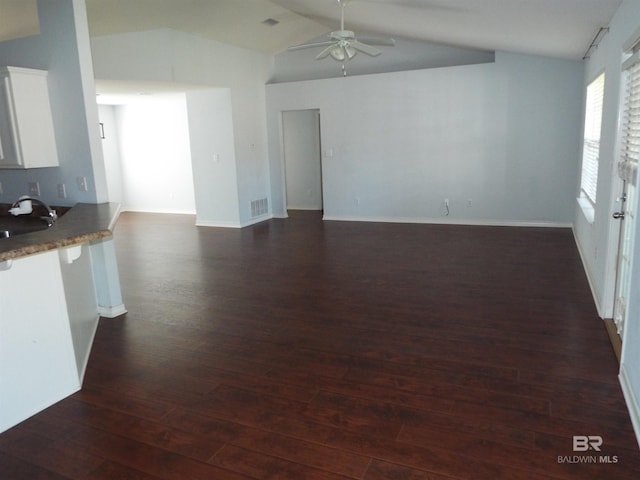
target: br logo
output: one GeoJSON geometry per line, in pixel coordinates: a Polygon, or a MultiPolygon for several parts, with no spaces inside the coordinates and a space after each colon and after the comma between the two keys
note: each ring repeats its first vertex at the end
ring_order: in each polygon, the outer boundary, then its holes
{"type": "Polygon", "coordinates": [[[601,436],[573,436],[573,451],[586,451],[590,450],[599,451],[603,443],[603,440],[601,436]]]}

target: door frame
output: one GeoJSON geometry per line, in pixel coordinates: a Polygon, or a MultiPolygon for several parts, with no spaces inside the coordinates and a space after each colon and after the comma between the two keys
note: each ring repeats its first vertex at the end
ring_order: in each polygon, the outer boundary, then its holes
{"type": "MultiPolygon", "coordinates": [[[[619,219],[613,218],[613,212],[626,212],[629,207],[625,205],[629,200],[622,197],[625,193],[625,181],[618,172],[622,143],[622,126],[624,119],[625,96],[624,73],[620,78],[617,102],[618,111],[615,143],[611,168],[611,183],[610,200],[607,211],[609,226],[608,231],[607,254],[605,266],[606,275],[604,281],[602,302],[605,324],[615,352],[620,362],[624,340],[624,333],[628,328],[624,329],[622,336],[619,335],[614,321],[616,305],[618,294],[618,282],[619,254],[622,247],[624,222],[629,219],[619,219]]],[[[632,231],[630,253],[634,251],[637,246],[637,218],[632,231]]],[[[640,206],[637,190],[632,208],[636,217],[640,206]]],[[[640,178],[636,178],[636,190],[640,186],[640,178]]],[[[628,304],[626,309],[624,323],[627,324],[628,304]]]]}
{"type": "Polygon", "coordinates": [[[322,116],[320,107],[309,107],[307,108],[297,108],[282,110],[280,112],[280,132],[281,154],[282,191],[282,206],[284,213],[284,218],[288,217],[288,199],[286,171],[285,130],[284,115],[288,112],[315,112],[318,120],[318,150],[317,155],[320,171],[319,178],[320,184],[321,212],[324,212],[325,200],[325,186],[324,169],[322,149],[322,116]]]}

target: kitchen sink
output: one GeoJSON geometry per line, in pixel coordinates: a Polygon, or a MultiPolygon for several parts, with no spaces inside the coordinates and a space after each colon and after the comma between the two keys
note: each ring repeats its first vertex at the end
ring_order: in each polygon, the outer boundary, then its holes
{"type": "Polygon", "coordinates": [[[0,217],[0,239],[5,238],[9,238],[18,235],[25,234],[48,229],[51,226],[49,222],[39,218],[20,218],[0,217]]]}

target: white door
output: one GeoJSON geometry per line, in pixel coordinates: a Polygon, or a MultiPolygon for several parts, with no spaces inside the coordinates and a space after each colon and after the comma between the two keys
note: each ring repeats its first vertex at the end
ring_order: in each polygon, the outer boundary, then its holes
{"type": "Polygon", "coordinates": [[[616,288],[614,311],[614,319],[618,334],[624,339],[623,335],[626,322],[628,324],[627,311],[630,288],[631,260],[633,254],[637,207],[637,186],[638,166],[640,159],[640,53],[638,48],[623,66],[625,82],[623,117],[621,124],[620,161],[618,165],[618,174],[623,183],[623,192],[620,198],[620,210],[612,215],[621,221],[621,227],[618,254],[616,288]]]}

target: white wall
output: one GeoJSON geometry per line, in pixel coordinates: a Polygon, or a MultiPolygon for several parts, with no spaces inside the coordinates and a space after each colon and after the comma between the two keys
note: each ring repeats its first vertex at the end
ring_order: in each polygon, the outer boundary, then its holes
{"type": "MultiPolygon", "coordinates": [[[[213,175],[215,170],[208,167],[206,162],[194,162],[194,176],[198,181],[196,188],[197,210],[201,208],[201,201],[217,202],[199,216],[199,221],[210,224],[229,224],[228,207],[234,208],[236,212],[231,222],[237,227],[252,222],[250,206],[252,199],[269,197],[269,173],[267,152],[264,85],[271,73],[273,57],[168,29],[151,31],[92,38],[92,49],[96,78],[111,80],[154,81],[198,85],[211,88],[228,88],[231,104],[231,116],[234,146],[233,150],[235,175],[228,174],[225,180],[236,184],[237,194],[235,198],[207,200],[208,192],[198,192],[198,185],[219,182],[213,175]],[[219,201],[230,203],[220,209],[219,201]],[[220,218],[207,216],[221,214],[220,218]]],[[[210,145],[205,143],[201,153],[192,143],[192,157],[207,158],[210,145]]]]}
{"type": "Polygon", "coordinates": [[[118,134],[118,124],[116,118],[116,112],[117,106],[111,105],[99,105],[99,120],[103,125],[105,137],[101,139],[104,159],[108,193],[108,197],[110,201],[122,204],[124,200],[123,180],[122,173],[120,153],[120,142],[118,134]]]}
{"type": "Polygon", "coordinates": [[[219,89],[187,92],[187,104],[190,142],[191,142],[193,169],[198,173],[194,178],[196,188],[197,224],[205,226],[225,226],[236,227],[240,226],[238,198],[238,187],[231,98],[229,89],[219,89]]]}
{"type": "Polygon", "coordinates": [[[112,107],[113,115],[105,115],[105,106],[100,109],[101,120],[105,125],[105,138],[103,142],[108,179],[109,192],[120,196],[120,200],[110,197],[112,201],[120,201],[124,210],[171,213],[195,213],[194,192],[185,93],[167,93],[135,98],[120,106],[112,107]]]}
{"type": "MultiPolygon", "coordinates": [[[[621,63],[624,46],[630,39],[640,37],[640,3],[635,0],[624,0],[611,22],[609,31],[586,64],[585,76],[583,80],[583,95],[589,82],[601,72],[605,71],[606,79],[598,177],[597,202],[593,224],[588,222],[580,207],[576,205],[574,227],[578,243],[588,274],[600,315],[605,318],[611,318],[613,313],[616,261],[620,220],[612,220],[611,213],[621,208],[616,199],[620,194],[621,183],[617,178],[616,168],[617,162],[618,122],[620,110],[622,76],[621,63]]],[[[640,440],[640,342],[640,250],[636,241],[631,276],[631,291],[629,296],[628,317],[625,327],[621,365],[621,380],[637,436],[640,440]]]]}
{"type": "Polygon", "coordinates": [[[575,172],[579,167],[579,147],[582,95],[578,86],[582,83],[583,71],[581,63],[526,56],[497,53],[495,64],[487,64],[267,85],[267,100],[273,207],[274,214],[284,215],[284,180],[280,111],[319,108],[321,113],[324,201],[325,218],[403,221],[440,221],[468,223],[527,224],[571,224],[576,186],[575,172]],[[445,217],[444,198],[450,200],[450,215],[445,217]]]}
{"type": "Polygon", "coordinates": [[[38,35],[0,43],[0,65],[9,65],[47,70],[51,105],[60,167],[37,169],[25,171],[0,171],[0,179],[4,193],[0,195],[0,202],[12,202],[20,195],[27,193],[27,183],[33,181],[40,182],[41,199],[57,205],[72,205],[78,202],[101,202],[107,199],[106,182],[97,125],[98,121],[88,30],[84,0],[61,0],[54,2],[47,0],[38,0],[41,33],[38,35]],[[76,180],[80,175],[87,178],[88,191],[79,191],[76,180]],[[64,199],[58,198],[57,183],[65,183],[68,197],[64,199]]]}

